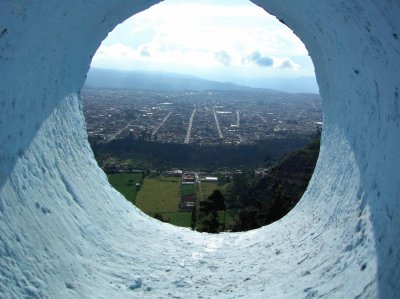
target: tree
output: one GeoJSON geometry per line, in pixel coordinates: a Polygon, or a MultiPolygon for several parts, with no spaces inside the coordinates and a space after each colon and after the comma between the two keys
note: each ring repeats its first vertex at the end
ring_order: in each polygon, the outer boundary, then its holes
{"type": "Polygon", "coordinates": [[[218,213],[216,212],[212,212],[207,214],[206,215],[203,219],[203,229],[202,231],[210,233],[219,233],[219,228],[220,224],[218,220],[218,213]]]}
{"type": "Polygon", "coordinates": [[[226,222],[226,208],[225,199],[222,193],[218,190],[214,190],[214,192],[210,195],[209,200],[213,202],[214,202],[215,208],[217,212],[220,211],[224,211],[224,219],[222,224],[223,226],[222,230],[225,230],[226,222]]]}
{"type": "Polygon", "coordinates": [[[162,222],[169,222],[169,220],[163,217],[162,214],[158,213],[155,213],[153,217],[154,218],[162,222]]]}
{"type": "MultiPolygon", "coordinates": [[[[215,190],[207,199],[200,202],[199,205],[199,222],[203,225],[199,227],[200,231],[212,233],[216,233],[220,232],[221,223],[219,222],[218,211],[226,211],[225,198],[219,190],[215,190]]],[[[225,219],[223,225],[225,227],[225,219]]]]}
{"type": "Polygon", "coordinates": [[[195,204],[192,211],[191,218],[191,229],[194,230],[196,229],[197,215],[197,205],[195,202],[195,204]]]}
{"type": "Polygon", "coordinates": [[[258,228],[259,226],[257,219],[258,219],[258,210],[254,208],[250,207],[250,208],[241,209],[238,214],[238,221],[234,230],[239,231],[243,231],[258,228]]]}
{"type": "Polygon", "coordinates": [[[221,211],[226,210],[225,200],[223,195],[222,194],[219,190],[214,190],[213,192],[208,198],[209,201],[213,202],[215,210],[217,211],[221,211]]]}

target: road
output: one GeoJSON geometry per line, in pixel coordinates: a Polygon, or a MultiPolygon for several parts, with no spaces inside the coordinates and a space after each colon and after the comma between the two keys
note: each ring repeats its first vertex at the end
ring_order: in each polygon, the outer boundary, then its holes
{"type": "Polygon", "coordinates": [[[315,110],[316,111],[320,111],[320,108],[319,110],[313,101],[311,101],[311,103],[313,107],[315,110]]]}
{"type": "Polygon", "coordinates": [[[294,119],[295,120],[299,120],[302,115],[303,115],[306,110],[307,109],[302,109],[294,119]]]}
{"type": "Polygon", "coordinates": [[[187,144],[189,143],[190,136],[191,134],[193,119],[196,112],[196,109],[194,109],[191,115],[189,122],[187,131],[186,136],[184,140],[184,143],[187,144]]]}
{"type": "Polygon", "coordinates": [[[222,139],[224,138],[220,128],[220,125],[218,119],[217,114],[214,107],[213,106],[213,111],[216,124],[218,132],[219,138],[222,139]]]}
{"type": "Polygon", "coordinates": [[[152,136],[154,136],[162,126],[167,120],[172,113],[172,111],[167,114],[167,115],[161,122],[156,129],[152,132],[152,136]]]}
{"type": "Polygon", "coordinates": [[[261,120],[265,123],[266,123],[266,120],[263,118],[265,117],[263,117],[259,114],[257,114],[261,120]]]}
{"type": "Polygon", "coordinates": [[[123,128],[119,130],[113,134],[108,138],[107,142],[111,142],[113,140],[125,130],[128,129],[129,126],[131,126],[132,122],[129,123],[123,128]]]}

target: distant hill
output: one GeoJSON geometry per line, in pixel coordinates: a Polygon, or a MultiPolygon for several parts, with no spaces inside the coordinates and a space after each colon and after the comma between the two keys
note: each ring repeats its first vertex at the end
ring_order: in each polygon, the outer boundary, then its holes
{"type": "Polygon", "coordinates": [[[250,87],[242,86],[231,83],[225,83],[202,79],[192,76],[168,73],[154,72],[128,71],[110,70],[91,68],[88,73],[85,86],[90,87],[115,88],[145,90],[189,90],[194,91],[217,90],[248,91],[254,90],[250,87]]]}
{"type": "Polygon", "coordinates": [[[282,91],[290,93],[310,93],[319,94],[319,87],[315,77],[297,77],[295,78],[270,78],[266,79],[254,78],[238,78],[233,81],[236,83],[255,88],[270,89],[282,91]]]}
{"type": "Polygon", "coordinates": [[[228,82],[222,82],[204,79],[194,76],[170,73],[166,72],[144,71],[128,71],[91,68],[88,73],[85,87],[116,88],[125,89],[148,90],[178,91],[180,90],[203,91],[211,90],[232,91],[256,91],[258,90],[275,92],[302,93],[319,93],[319,87],[314,77],[284,78],[239,78],[233,79],[234,83],[228,82]]]}

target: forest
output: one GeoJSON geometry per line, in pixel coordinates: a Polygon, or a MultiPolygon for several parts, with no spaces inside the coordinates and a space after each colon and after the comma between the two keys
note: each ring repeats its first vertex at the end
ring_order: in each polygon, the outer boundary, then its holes
{"type": "Polygon", "coordinates": [[[256,142],[251,144],[231,145],[219,144],[221,145],[203,145],[189,144],[167,143],[139,140],[128,137],[114,140],[108,143],[102,143],[95,140],[91,140],[91,145],[99,165],[105,168],[113,166],[107,164],[107,159],[112,158],[134,161],[129,167],[136,168],[147,168],[162,171],[172,168],[195,169],[205,171],[213,171],[224,168],[250,168],[261,167],[265,165],[265,161],[276,161],[284,154],[306,145],[312,138],[308,135],[300,135],[289,135],[282,138],[272,138],[256,142]]]}

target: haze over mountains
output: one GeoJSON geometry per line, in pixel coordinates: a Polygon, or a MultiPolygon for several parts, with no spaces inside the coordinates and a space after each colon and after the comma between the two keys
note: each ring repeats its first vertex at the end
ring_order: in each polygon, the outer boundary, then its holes
{"type": "Polygon", "coordinates": [[[231,90],[250,91],[254,88],[270,89],[287,92],[298,93],[318,93],[318,86],[314,77],[289,78],[277,78],[261,80],[262,79],[238,79],[238,84],[227,82],[219,82],[188,75],[176,74],[172,73],[139,71],[127,71],[91,68],[87,75],[85,86],[92,87],[115,88],[131,89],[150,90],[191,90],[195,91],[214,90],[231,90]]]}

